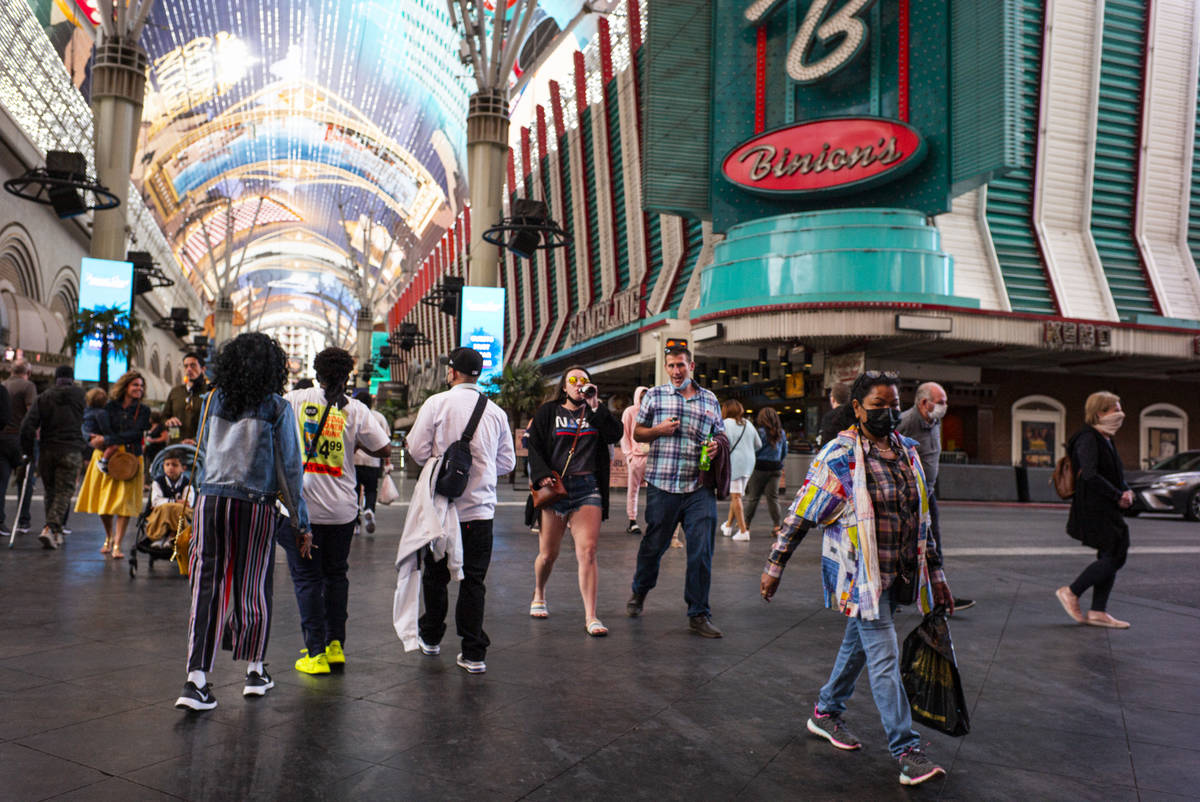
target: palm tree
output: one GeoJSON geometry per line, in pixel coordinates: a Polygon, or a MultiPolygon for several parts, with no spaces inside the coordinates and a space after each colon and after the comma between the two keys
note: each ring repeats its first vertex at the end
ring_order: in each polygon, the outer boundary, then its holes
{"type": "Polygon", "coordinates": [[[100,344],[99,384],[107,390],[109,386],[108,363],[110,353],[130,360],[145,341],[139,321],[118,306],[78,310],[72,316],[61,351],[65,353],[69,350],[76,355],[90,340],[98,340],[100,344]]]}
{"type": "Polygon", "coordinates": [[[493,401],[509,415],[511,427],[514,431],[530,418],[546,397],[545,381],[538,363],[532,359],[518,363],[510,363],[504,367],[501,373],[493,379],[485,389],[492,395],[493,401]]]}

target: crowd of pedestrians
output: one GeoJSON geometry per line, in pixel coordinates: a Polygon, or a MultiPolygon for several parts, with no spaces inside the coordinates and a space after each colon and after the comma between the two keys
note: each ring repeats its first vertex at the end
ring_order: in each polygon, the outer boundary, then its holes
{"type": "MultiPolygon", "coordinates": [[[[901,412],[898,376],[874,370],[830,389],[831,410],[819,427],[821,448],[789,507],[778,504],[789,440],[777,412],[765,406],[752,421],[739,400],[724,401],[694,381],[694,357],[685,345],[665,351],[666,384],[635,388],[632,404],[617,416],[584,366],[569,367],[527,426],[529,493],[525,520],[539,535],[529,616],[549,619],[548,584],[568,529],[574,545],[587,636],[608,634],[598,610],[599,533],[609,512],[612,448],[619,445],[626,465],[625,532],[641,536],[625,614],[640,617],[676,531],[682,531],[687,559],[683,592],[690,632],[721,639],[709,600],[716,533],[747,542],[759,502],[765,499],[774,535],[758,590],[766,602],[775,596],[788,561],[811,529],[822,530],[821,573],[825,604],[847,618],[842,643],[807,720],[807,730],[841,750],[862,748],[842,716],[864,669],[902,784],[916,785],[945,772],[922,750],[900,673],[900,651],[892,615],[900,605],[960,612],[976,602],[952,594],[945,576],[936,492],[947,392],[935,382],[918,386],[913,406],[901,412]],[[717,498],[730,498],[728,517],[718,527],[717,498]],[[645,494],[644,530],[639,523],[639,496],[645,494]]],[[[316,381],[287,389],[287,359],[276,341],[262,334],[248,332],[221,348],[209,379],[201,354],[184,356],[184,380],[151,419],[144,377],[134,369],[119,377],[108,394],[96,387],[85,395],[68,365],[57,368],[53,385],[40,395],[20,362],[0,388],[0,490],[35,464],[45,489],[45,525],[38,539],[47,550],[62,547],[70,501],[82,469],[75,512],[99,515],[106,531],[102,552],[119,560],[130,521],[141,509],[146,486],[144,444],[195,446],[197,457],[190,480],[178,453],[164,454],[163,472],[149,484],[151,517],[170,511],[169,528],[190,515],[192,529],[186,682],[175,706],[201,711],[218,705],[209,679],[218,645],[245,665],[244,696],[264,696],[275,686],[264,664],[271,630],[275,544],[284,550],[300,615],[303,645],[294,670],[318,676],[346,663],[350,552],[357,532],[374,532],[378,488],[390,458],[390,426],[364,390],[351,394],[354,357],[342,348],[327,348],[313,362],[316,381]]],[[[408,454],[422,467],[398,550],[394,624],[406,648],[437,658],[446,633],[451,578],[460,580],[455,613],[457,665],[473,675],[487,672],[486,579],[492,556],[497,480],[516,466],[509,418],[478,386],[484,360],[476,350],[458,347],[445,359],[448,389],[423,402],[407,439],[408,454]]],[[[1108,597],[1129,550],[1129,530],[1122,512],[1133,500],[1112,438],[1125,420],[1119,397],[1102,391],[1087,398],[1084,426],[1066,447],[1076,489],[1066,530],[1098,557],[1055,595],[1075,622],[1120,630],[1131,625],[1107,613],[1108,597]],[[1079,598],[1091,589],[1091,610],[1084,615],[1079,598]]],[[[16,526],[28,528],[29,503],[22,500],[16,526]]]]}

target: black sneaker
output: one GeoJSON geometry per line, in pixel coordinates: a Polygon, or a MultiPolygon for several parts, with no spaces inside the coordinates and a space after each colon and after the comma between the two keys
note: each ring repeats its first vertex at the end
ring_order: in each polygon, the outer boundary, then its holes
{"type": "Polygon", "coordinates": [[[641,534],[642,532],[639,526],[635,520],[630,520],[628,525],[625,531],[628,534],[641,534]]]}
{"type": "Polygon", "coordinates": [[[273,688],[275,684],[270,676],[265,669],[261,672],[249,672],[246,676],[245,685],[243,691],[243,696],[265,696],[268,691],[273,688]]]}
{"type": "Polygon", "coordinates": [[[711,617],[707,615],[697,615],[689,618],[689,627],[691,631],[703,637],[710,638],[719,638],[723,637],[722,631],[717,628],[712,624],[711,617]]]}
{"type": "Polygon", "coordinates": [[[835,714],[820,714],[815,707],[807,722],[807,731],[823,738],[837,748],[845,750],[856,750],[862,747],[861,741],[852,733],[846,727],[840,716],[835,714]]]}
{"type": "Polygon", "coordinates": [[[899,780],[902,785],[917,785],[938,776],[945,776],[945,770],[934,762],[923,752],[919,746],[913,746],[904,752],[899,759],[900,772],[899,780]]]}
{"type": "Polygon", "coordinates": [[[976,605],[976,601],[974,599],[962,598],[954,598],[954,604],[955,612],[957,612],[968,609],[976,605]]]}
{"type": "Polygon", "coordinates": [[[193,681],[187,681],[182,693],[175,703],[175,707],[181,709],[189,709],[197,711],[210,710],[217,706],[217,701],[211,691],[211,683],[207,683],[203,688],[198,688],[193,681]]]}
{"type": "Polygon", "coordinates": [[[626,608],[627,616],[632,617],[637,617],[641,615],[646,594],[634,592],[627,602],[626,608]]]}

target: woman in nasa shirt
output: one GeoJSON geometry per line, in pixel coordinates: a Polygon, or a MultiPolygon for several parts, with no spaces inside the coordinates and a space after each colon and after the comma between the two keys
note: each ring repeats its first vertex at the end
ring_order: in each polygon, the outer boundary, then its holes
{"type": "Polygon", "coordinates": [[[352,458],[356,448],[381,459],[390,456],[390,438],[365,405],[346,396],[347,386],[355,358],[342,348],[328,348],[316,355],[313,365],[319,387],[289,392],[284,398],[294,409],[302,436],[304,463],[304,495],[313,531],[313,552],[310,560],[300,556],[288,526],[281,526],[278,542],[285,549],[299,607],[306,648],[295,664],[296,670],[310,674],[330,674],[330,665],[344,665],[348,590],[348,556],[358,516],[358,498],[355,466],[352,458]]]}
{"type": "Polygon", "coordinates": [[[608,630],[596,616],[598,573],[596,550],[600,524],[608,513],[610,459],[608,446],[619,441],[623,432],[621,423],[599,399],[598,391],[585,368],[577,366],[566,370],[558,386],[555,398],[542,405],[535,413],[529,431],[529,464],[532,487],[553,483],[553,474],[559,473],[568,492],[567,497],[540,511],[539,553],[534,565],[535,586],[529,614],[535,618],[548,618],[545,588],[560,549],[566,527],[570,523],[578,565],[580,592],[584,602],[586,632],[595,637],[606,635],[608,630]]]}

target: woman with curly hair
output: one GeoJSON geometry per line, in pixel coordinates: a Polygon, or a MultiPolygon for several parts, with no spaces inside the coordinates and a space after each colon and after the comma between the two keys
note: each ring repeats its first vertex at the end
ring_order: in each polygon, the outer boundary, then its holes
{"type": "Polygon", "coordinates": [[[143,498],[143,481],[142,446],[145,432],[150,426],[150,408],[142,403],[147,385],[143,376],[137,370],[130,370],[120,377],[113,386],[105,410],[109,423],[108,434],[92,434],[87,442],[94,450],[76,502],[76,512],[98,514],[104,526],[107,537],[100,553],[108,554],[114,559],[123,559],[122,542],[131,518],[140,514],[143,498]],[[109,447],[118,447],[138,458],[138,469],[127,480],[117,480],[100,467],[102,456],[109,447]]]}
{"type": "Polygon", "coordinates": [[[205,397],[200,417],[198,447],[201,465],[194,480],[197,492],[190,560],[191,608],[189,624],[188,677],[182,694],[175,703],[180,709],[207,710],[218,705],[207,679],[219,642],[235,659],[248,661],[243,696],[262,696],[275,685],[264,667],[272,614],[274,539],[277,523],[276,500],[281,501],[292,523],[298,552],[308,559],[312,542],[306,505],[302,496],[302,457],[294,412],[280,395],[287,377],[286,356],[276,341],[260,333],[245,333],[223,346],[213,371],[211,392],[205,397]]]}
{"type": "Polygon", "coordinates": [[[358,517],[357,477],[353,456],[358,449],[374,458],[390,457],[390,436],[362,402],[347,397],[349,378],[356,364],[353,356],[342,348],[328,347],[316,355],[313,365],[319,387],[289,392],[285,399],[292,407],[302,429],[304,449],[304,498],[312,516],[314,556],[306,560],[283,529],[278,539],[285,550],[297,600],[306,647],[295,663],[295,670],[309,674],[329,674],[331,665],[344,667],[348,592],[348,557],[358,517]]]}

